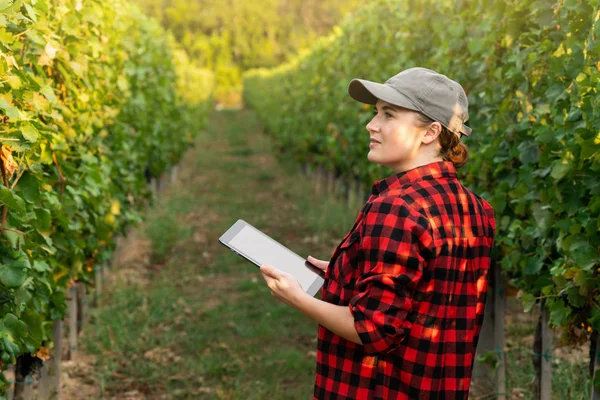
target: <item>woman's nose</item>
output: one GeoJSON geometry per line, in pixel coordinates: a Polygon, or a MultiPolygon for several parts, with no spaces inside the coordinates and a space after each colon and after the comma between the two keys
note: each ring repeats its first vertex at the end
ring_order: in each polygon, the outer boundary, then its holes
{"type": "Polygon", "coordinates": [[[366,125],[366,129],[370,132],[376,131],[378,129],[375,124],[374,122],[374,118],[366,125]]]}

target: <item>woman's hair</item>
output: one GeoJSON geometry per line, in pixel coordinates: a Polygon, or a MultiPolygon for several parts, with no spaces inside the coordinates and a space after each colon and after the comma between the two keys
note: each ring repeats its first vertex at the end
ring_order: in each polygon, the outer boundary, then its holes
{"type": "MultiPolygon", "coordinates": [[[[442,130],[439,136],[439,140],[441,147],[439,155],[446,161],[450,161],[454,164],[455,168],[460,168],[468,161],[469,155],[469,151],[466,145],[460,141],[459,135],[452,132],[442,125],[442,130]]],[[[417,123],[420,128],[424,128],[435,121],[427,116],[418,112],[415,112],[417,119],[417,123]]]]}

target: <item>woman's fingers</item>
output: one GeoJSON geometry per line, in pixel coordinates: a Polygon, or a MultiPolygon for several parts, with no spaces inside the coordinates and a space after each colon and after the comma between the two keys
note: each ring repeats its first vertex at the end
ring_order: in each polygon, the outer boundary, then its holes
{"type": "Polygon", "coordinates": [[[264,264],[260,266],[260,270],[263,274],[273,278],[278,278],[280,275],[276,269],[268,265],[264,264]]]}
{"type": "Polygon", "coordinates": [[[269,266],[263,265],[260,268],[261,273],[263,277],[266,282],[268,287],[272,290],[275,288],[276,282],[276,278],[277,277],[273,276],[273,272],[270,268],[269,266]]]}
{"type": "Polygon", "coordinates": [[[326,271],[329,264],[327,261],[317,259],[309,255],[307,259],[312,264],[323,271],[326,271]]]}

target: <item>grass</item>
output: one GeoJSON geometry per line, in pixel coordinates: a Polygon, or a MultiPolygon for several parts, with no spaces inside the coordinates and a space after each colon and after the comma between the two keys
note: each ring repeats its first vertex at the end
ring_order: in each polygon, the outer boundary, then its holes
{"type": "Polygon", "coordinates": [[[117,396],[135,390],[152,399],[167,394],[169,398],[222,399],[311,399],[314,378],[317,325],[272,297],[256,267],[226,249],[216,240],[238,218],[246,220],[292,248],[301,255],[328,259],[336,244],[351,227],[357,212],[330,201],[310,197],[311,183],[301,175],[297,165],[277,163],[270,155],[270,141],[262,134],[253,113],[223,111],[213,114],[211,125],[184,159],[179,182],[149,210],[141,230],[152,243],[151,264],[160,266],[158,272],[141,271],[152,276],[149,283],[132,287],[117,284],[105,295],[103,308],[94,311],[85,336],[86,350],[99,356],[100,377],[106,396],[117,396]],[[322,223],[324,213],[333,217],[322,223]]]}
{"type": "MultiPolygon", "coordinates": [[[[238,219],[244,219],[304,256],[310,255],[328,260],[335,246],[353,225],[359,208],[349,209],[341,200],[311,195],[311,184],[291,160],[274,161],[270,139],[263,134],[254,114],[250,110],[213,112],[209,125],[183,160],[178,181],[148,211],[140,232],[151,241],[150,268],[140,265],[138,273],[149,278],[139,284],[127,284],[117,280],[103,296],[103,307],[92,310],[83,343],[86,351],[98,355],[98,377],[105,397],[124,398],[127,392],[137,391],[147,399],[311,399],[316,365],[315,359],[317,324],[272,297],[256,267],[226,249],[216,239],[238,219]]],[[[513,398],[533,398],[529,390],[533,374],[530,358],[531,344],[519,338],[530,336],[535,326],[529,322],[516,320],[507,322],[508,364],[508,384],[513,398]]],[[[585,360],[572,363],[560,362],[555,366],[554,398],[587,398],[589,380],[582,371],[585,360]]],[[[117,265],[112,273],[119,274],[117,265]]]]}

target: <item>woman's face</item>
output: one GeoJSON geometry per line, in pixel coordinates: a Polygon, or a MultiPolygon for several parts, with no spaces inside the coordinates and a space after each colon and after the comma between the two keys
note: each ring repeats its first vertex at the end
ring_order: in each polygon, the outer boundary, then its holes
{"type": "Polygon", "coordinates": [[[395,106],[382,100],[378,100],[375,106],[373,119],[365,126],[369,132],[371,140],[368,156],[369,161],[389,167],[399,172],[411,169],[418,155],[422,141],[423,133],[428,129],[417,127],[415,113],[409,110],[395,106]]]}

